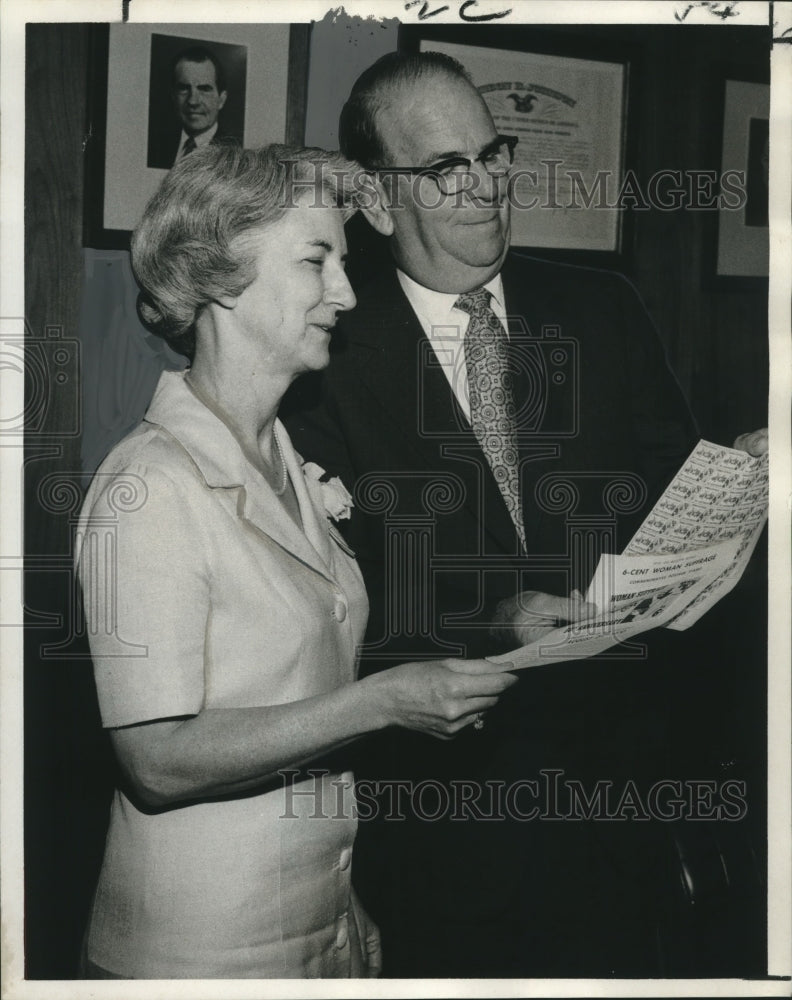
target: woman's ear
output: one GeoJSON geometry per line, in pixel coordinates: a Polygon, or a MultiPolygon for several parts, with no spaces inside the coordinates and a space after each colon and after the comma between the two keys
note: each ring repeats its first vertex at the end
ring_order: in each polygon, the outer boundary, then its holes
{"type": "Polygon", "coordinates": [[[390,198],[382,183],[376,174],[366,172],[363,176],[361,183],[361,190],[358,194],[358,203],[360,211],[375,230],[383,236],[389,236],[393,234],[394,228],[390,205],[390,198]]]}

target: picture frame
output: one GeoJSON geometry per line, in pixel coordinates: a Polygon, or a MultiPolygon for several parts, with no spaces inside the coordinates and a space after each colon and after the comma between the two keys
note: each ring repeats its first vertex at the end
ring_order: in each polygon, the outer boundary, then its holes
{"type": "Polygon", "coordinates": [[[90,94],[85,146],[86,152],[83,245],[97,249],[128,249],[130,236],[146,203],[170,169],[181,129],[170,95],[170,78],[173,62],[181,52],[198,45],[220,60],[226,75],[227,98],[218,118],[218,136],[249,146],[282,142],[303,144],[310,24],[137,24],[115,23],[93,25],[90,58],[90,94]]]}
{"type": "Polygon", "coordinates": [[[399,46],[407,51],[438,51],[456,58],[471,74],[491,112],[498,132],[524,139],[517,145],[510,187],[512,202],[512,247],[541,252],[542,256],[610,267],[624,267],[631,237],[630,216],[619,203],[619,194],[635,149],[628,132],[633,61],[626,48],[568,35],[482,26],[474,29],[411,27],[401,28],[399,46]]]}
{"type": "Polygon", "coordinates": [[[733,177],[739,198],[722,199],[717,215],[714,270],[717,281],[743,279],[749,282],[760,282],[769,275],[768,171],[769,163],[769,118],[770,86],[765,82],[727,77],[722,81],[723,123],[720,150],[720,177],[733,177]]]}

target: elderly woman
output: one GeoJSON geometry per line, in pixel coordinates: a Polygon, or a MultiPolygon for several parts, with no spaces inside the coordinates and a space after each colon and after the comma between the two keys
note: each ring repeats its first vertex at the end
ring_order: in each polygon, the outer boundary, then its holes
{"type": "Polygon", "coordinates": [[[86,940],[86,976],[103,978],[376,976],[379,963],[377,934],[351,890],[350,867],[355,828],[352,775],[344,769],[344,744],[363,734],[396,724],[447,739],[486,710],[515,679],[481,660],[411,663],[356,681],[356,650],[365,626],[367,603],[358,566],[326,514],[343,506],[343,491],[324,483],[314,467],[306,473],[276,415],[284,391],[299,374],[325,367],[335,316],[356,303],[344,272],[345,247],[339,185],[349,165],[314,151],[272,147],[259,150],[213,147],[192,154],[173,169],[148,207],[132,242],[133,267],[141,287],[141,314],[149,326],[192,359],[187,373],[163,373],[144,422],[109,454],[89,488],[79,529],[80,573],[103,724],[109,729],[122,776],[113,802],[107,844],[86,940]]]}

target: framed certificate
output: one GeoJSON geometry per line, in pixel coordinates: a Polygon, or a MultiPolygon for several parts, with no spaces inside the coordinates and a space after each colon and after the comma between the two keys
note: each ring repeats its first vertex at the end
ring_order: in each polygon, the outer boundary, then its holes
{"type": "Polygon", "coordinates": [[[768,201],[770,84],[731,79],[724,82],[723,128],[721,154],[721,175],[732,175],[738,182],[742,196],[739,200],[721,203],[718,214],[716,273],[718,278],[767,278],[769,266],[769,232],[768,201]]]}
{"type": "Polygon", "coordinates": [[[581,57],[561,39],[553,52],[500,47],[518,41],[519,36],[481,28],[478,36],[483,44],[469,44],[470,30],[463,37],[453,32],[406,36],[406,47],[416,46],[422,51],[439,51],[455,58],[465,67],[489,108],[498,132],[519,137],[509,189],[512,208],[512,244],[517,247],[612,254],[622,254],[624,246],[625,153],[629,64],[626,59],[581,57]],[[497,38],[499,46],[489,44],[497,38]]]}

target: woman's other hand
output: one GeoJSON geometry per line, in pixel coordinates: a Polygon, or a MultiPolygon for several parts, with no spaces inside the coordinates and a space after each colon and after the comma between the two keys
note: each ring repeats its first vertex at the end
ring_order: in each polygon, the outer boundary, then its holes
{"type": "Polygon", "coordinates": [[[450,739],[459,731],[476,720],[477,715],[495,706],[500,696],[517,681],[517,676],[503,671],[502,665],[483,660],[461,660],[449,659],[406,663],[370,676],[363,681],[379,710],[384,725],[397,725],[443,739],[450,739]]]}

